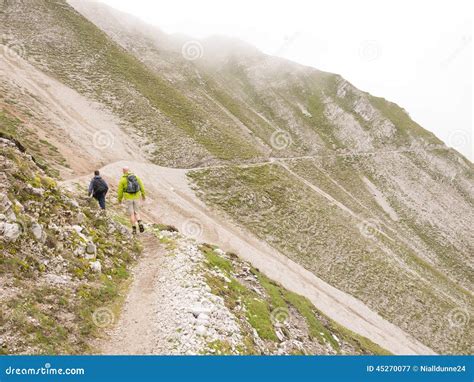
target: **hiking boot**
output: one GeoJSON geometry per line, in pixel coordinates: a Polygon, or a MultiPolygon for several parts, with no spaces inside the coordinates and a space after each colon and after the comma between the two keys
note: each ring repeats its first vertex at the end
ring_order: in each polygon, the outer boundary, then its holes
{"type": "Polygon", "coordinates": [[[137,234],[137,231],[136,226],[133,226],[132,229],[132,234],[135,235],[137,234]]]}
{"type": "Polygon", "coordinates": [[[143,224],[140,222],[138,223],[140,232],[143,233],[145,229],[143,224]]]}

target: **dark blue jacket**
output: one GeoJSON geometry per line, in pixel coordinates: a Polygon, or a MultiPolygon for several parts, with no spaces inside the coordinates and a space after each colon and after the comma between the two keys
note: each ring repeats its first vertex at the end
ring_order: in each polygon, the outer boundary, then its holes
{"type": "Polygon", "coordinates": [[[106,187],[105,191],[102,192],[105,193],[108,191],[108,186],[105,180],[99,175],[92,177],[90,184],[89,185],[88,193],[94,195],[97,193],[97,184],[96,180],[102,180],[104,183],[106,187]]]}

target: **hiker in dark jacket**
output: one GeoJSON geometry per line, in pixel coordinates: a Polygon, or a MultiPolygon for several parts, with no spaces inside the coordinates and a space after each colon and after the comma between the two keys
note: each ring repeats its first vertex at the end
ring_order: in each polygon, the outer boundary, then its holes
{"type": "Polygon", "coordinates": [[[108,191],[108,186],[104,179],[100,176],[100,172],[97,170],[95,170],[94,175],[90,183],[89,188],[89,196],[94,197],[98,202],[101,209],[105,211],[105,198],[108,191]]]}

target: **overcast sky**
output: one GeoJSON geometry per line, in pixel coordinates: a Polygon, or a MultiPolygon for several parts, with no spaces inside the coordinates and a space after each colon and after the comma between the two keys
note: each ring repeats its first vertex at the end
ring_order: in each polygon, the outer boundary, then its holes
{"type": "Polygon", "coordinates": [[[427,0],[383,0],[324,0],[193,0],[101,0],[115,8],[132,14],[168,33],[184,33],[196,38],[202,38],[215,34],[237,37],[254,45],[265,53],[277,55],[323,70],[338,73],[359,88],[397,103],[408,111],[414,120],[472,160],[474,156],[472,117],[472,9],[470,0],[433,1],[427,0]]]}

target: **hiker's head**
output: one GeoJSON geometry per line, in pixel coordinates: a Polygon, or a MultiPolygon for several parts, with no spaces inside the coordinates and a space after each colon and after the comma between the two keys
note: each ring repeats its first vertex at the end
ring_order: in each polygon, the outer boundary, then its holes
{"type": "Polygon", "coordinates": [[[124,174],[127,174],[129,171],[129,167],[128,166],[124,166],[126,167],[122,167],[124,168],[122,169],[124,174]]]}
{"type": "Polygon", "coordinates": [[[94,173],[95,176],[99,176],[100,175],[100,171],[99,170],[95,170],[94,173]]]}

